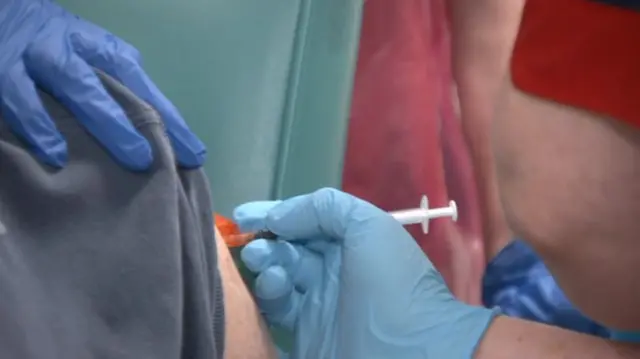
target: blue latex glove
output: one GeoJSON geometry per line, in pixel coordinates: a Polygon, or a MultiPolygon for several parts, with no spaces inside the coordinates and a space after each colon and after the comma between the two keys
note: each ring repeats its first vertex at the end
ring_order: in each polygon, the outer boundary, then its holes
{"type": "Polygon", "coordinates": [[[65,166],[68,157],[66,143],[44,108],[36,91],[37,86],[49,92],[74,113],[84,127],[124,166],[133,170],[143,170],[149,167],[153,159],[150,144],[135,129],[119,106],[109,95],[94,72],[93,67],[100,69],[117,79],[156,109],[163,118],[168,135],[174,147],[179,164],[186,167],[197,167],[203,163],[206,151],[201,141],[191,132],[176,109],[151,81],[141,68],[138,52],[130,45],[104,30],[70,14],[56,4],[48,0],[0,0],[0,89],[0,97],[2,113],[12,130],[32,147],[36,156],[47,164],[57,167],[65,166]]]}
{"type": "Polygon", "coordinates": [[[250,270],[258,274],[255,286],[255,297],[270,324],[282,326],[292,331],[295,339],[291,357],[295,359],[333,359],[338,358],[361,359],[388,358],[407,359],[469,359],[496,312],[480,307],[472,307],[455,300],[436,269],[404,228],[387,213],[364,201],[336,190],[324,189],[309,195],[300,196],[281,202],[256,202],[243,205],[235,209],[234,218],[244,231],[267,229],[281,236],[279,241],[257,240],[244,247],[240,256],[250,270]]]}

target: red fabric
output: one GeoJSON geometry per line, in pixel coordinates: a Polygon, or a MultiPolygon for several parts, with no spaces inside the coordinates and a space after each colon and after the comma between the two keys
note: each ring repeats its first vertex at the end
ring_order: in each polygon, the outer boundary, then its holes
{"type": "Polygon", "coordinates": [[[525,6],[520,30],[515,46],[511,65],[513,82],[521,90],[565,104],[608,115],[636,126],[640,126],[640,110],[638,106],[640,95],[640,12],[587,0],[528,0],[525,6]]]}
{"type": "Polygon", "coordinates": [[[450,42],[444,0],[366,0],[358,62],[355,81],[343,180],[343,189],[388,210],[418,207],[421,195],[426,194],[432,207],[446,206],[451,198],[457,202],[460,216],[457,223],[442,219],[432,221],[429,235],[423,235],[419,227],[409,228],[412,234],[440,271],[457,297],[471,303],[480,303],[480,279],[485,265],[477,200],[470,159],[454,109],[454,94],[450,63],[450,42]]]}

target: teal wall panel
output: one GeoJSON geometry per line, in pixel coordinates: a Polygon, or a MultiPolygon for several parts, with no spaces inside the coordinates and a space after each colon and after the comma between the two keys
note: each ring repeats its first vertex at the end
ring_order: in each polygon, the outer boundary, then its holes
{"type": "Polygon", "coordinates": [[[206,169],[211,180],[216,210],[229,215],[234,206],[247,200],[266,199],[303,193],[324,186],[340,186],[340,182],[352,82],[358,41],[362,0],[126,0],[93,1],[79,0],[59,0],[68,9],[106,28],[133,44],[143,55],[144,67],[162,90],[178,107],[193,129],[207,145],[209,153],[206,169]]]}

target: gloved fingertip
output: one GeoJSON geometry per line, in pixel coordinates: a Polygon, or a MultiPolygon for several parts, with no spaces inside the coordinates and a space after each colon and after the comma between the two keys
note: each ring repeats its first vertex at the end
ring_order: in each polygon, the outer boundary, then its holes
{"type": "Polygon", "coordinates": [[[290,278],[284,268],[277,266],[272,266],[263,271],[257,278],[255,284],[255,292],[257,297],[264,301],[276,300],[284,297],[291,293],[293,289],[293,285],[290,278]]]}
{"type": "Polygon", "coordinates": [[[279,359],[289,359],[290,355],[281,349],[282,348],[276,347],[276,348],[277,354],[279,359]]]}
{"type": "Polygon", "coordinates": [[[268,322],[282,327],[289,330],[293,329],[298,317],[302,299],[301,294],[295,290],[294,286],[285,269],[279,266],[273,266],[262,272],[256,280],[255,289],[256,300],[259,307],[264,314],[268,322]]]}
{"type": "Polygon", "coordinates": [[[55,168],[61,168],[65,167],[68,162],[68,150],[66,141],[60,136],[56,136],[52,143],[47,148],[43,150],[42,160],[49,165],[55,168]]]}
{"type": "Polygon", "coordinates": [[[204,163],[206,159],[207,150],[204,144],[194,135],[191,141],[189,148],[183,149],[179,149],[176,151],[177,159],[179,166],[188,169],[192,169],[201,167],[204,163]]]}
{"type": "Polygon", "coordinates": [[[266,240],[262,239],[258,239],[246,245],[241,251],[241,260],[251,272],[257,273],[264,269],[267,264],[269,256],[271,252],[269,245],[266,240]]]}
{"type": "Polygon", "coordinates": [[[147,140],[141,137],[141,141],[138,141],[127,148],[124,154],[120,160],[126,167],[133,171],[143,171],[148,170],[151,166],[153,162],[153,153],[150,145],[147,140]]]}

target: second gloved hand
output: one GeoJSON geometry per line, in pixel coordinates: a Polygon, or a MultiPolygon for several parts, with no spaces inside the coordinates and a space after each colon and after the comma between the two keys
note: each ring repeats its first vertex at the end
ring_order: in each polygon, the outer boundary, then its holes
{"type": "Polygon", "coordinates": [[[496,315],[496,311],[466,305],[454,299],[437,270],[404,228],[387,213],[366,202],[336,190],[324,189],[314,193],[279,202],[256,202],[243,205],[235,209],[234,218],[244,231],[267,229],[282,237],[279,241],[257,240],[242,249],[242,259],[248,268],[257,274],[255,294],[259,306],[270,323],[290,330],[295,335],[292,359],[390,359],[470,359],[484,332],[496,315]]]}
{"type": "Polygon", "coordinates": [[[141,68],[138,53],[133,47],[110,33],[67,12],[51,0],[0,0],[0,100],[1,110],[4,119],[14,132],[30,145],[37,157],[44,162],[56,167],[64,167],[68,156],[66,142],[55,126],[39,98],[37,88],[43,88],[67,107],[90,133],[124,166],[133,170],[143,170],[149,167],[153,159],[150,146],[144,137],[138,133],[119,106],[109,95],[94,72],[94,67],[102,70],[121,82],[139,97],[154,107],[162,117],[180,165],[187,167],[197,167],[203,164],[206,151],[204,145],[189,129],[177,110],[152,82],[141,68]]]}

